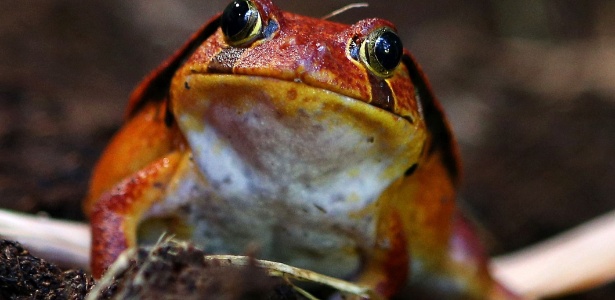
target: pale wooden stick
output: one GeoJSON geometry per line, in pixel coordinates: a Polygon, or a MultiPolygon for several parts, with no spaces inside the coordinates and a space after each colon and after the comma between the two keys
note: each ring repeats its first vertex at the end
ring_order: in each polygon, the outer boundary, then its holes
{"type": "Polygon", "coordinates": [[[58,220],[54,220],[44,216],[36,216],[2,210],[0,208],[0,238],[18,241],[26,246],[29,251],[37,256],[61,265],[85,269],[89,269],[89,258],[90,236],[89,225],[82,223],[58,220]]]}
{"type": "Polygon", "coordinates": [[[597,286],[615,279],[615,211],[613,211],[548,240],[515,253],[496,258],[492,262],[492,271],[495,276],[508,287],[516,292],[529,298],[538,298],[559,295],[582,290],[597,286]]]}

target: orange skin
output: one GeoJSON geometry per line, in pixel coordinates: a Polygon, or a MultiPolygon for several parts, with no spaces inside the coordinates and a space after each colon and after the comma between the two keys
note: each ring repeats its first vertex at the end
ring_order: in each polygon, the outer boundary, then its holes
{"type": "MultiPolygon", "coordinates": [[[[205,25],[173,56],[150,75],[133,93],[128,106],[126,123],[107,148],[93,172],[89,193],[84,205],[92,226],[92,271],[98,279],[123,250],[137,245],[137,228],[153,206],[162,202],[170,186],[182,180],[181,175],[199,168],[192,162],[192,154],[197,150],[186,137],[187,131],[198,130],[177,121],[188,109],[195,110],[203,109],[187,95],[198,94],[200,83],[211,78],[204,76],[189,82],[190,74],[221,74],[246,75],[295,82],[287,93],[290,100],[300,97],[314,88],[353,98],[360,106],[357,115],[365,110],[383,112],[383,117],[363,124],[366,131],[378,126],[377,122],[390,123],[404,122],[403,128],[411,128],[416,137],[405,147],[408,158],[387,171],[393,178],[372,205],[353,214],[373,214],[377,220],[375,224],[375,241],[386,241],[387,246],[370,246],[362,254],[361,267],[352,279],[372,287],[386,297],[400,293],[409,281],[410,288],[441,295],[459,295],[470,298],[514,299],[488,275],[486,256],[472,231],[456,209],[455,202],[460,170],[457,147],[448,123],[421,70],[409,52],[405,50],[400,64],[388,79],[375,76],[360,62],[349,57],[347,49],[352,42],[359,44],[375,27],[396,27],[382,19],[365,19],[351,26],[281,11],[268,0],[254,0],[265,25],[276,23],[275,34],[241,47],[229,46],[219,27],[219,15],[205,25]],[[450,286],[449,290],[437,290],[444,285],[450,286]],[[418,272],[410,265],[422,265],[418,272]]],[[[219,97],[230,98],[241,90],[240,86],[221,91],[219,97]]],[[[340,109],[333,105],[326,107],[340,109]]]]}

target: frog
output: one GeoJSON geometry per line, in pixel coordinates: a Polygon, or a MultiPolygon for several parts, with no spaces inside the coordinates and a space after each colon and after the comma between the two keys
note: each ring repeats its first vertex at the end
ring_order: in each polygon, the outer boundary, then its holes
{"type": "Polygon", "coordinates": [[[366,285],[386,298],[410,292],[474,299],[516,299],[514,295],[490,276],[488,258],[474,229],[455,203],[461,175],[459,150],[447,118],[419,64],[403,44],[394,24],[381,18],[368,18],[349,25],[282,11],[269,0],[235,0],[203,26],[179,50],[143,80],[129,98],[125,122],[108,145],[94,169],[83,208],[92,225],[91,268],[94,276],[99,279],[123,251],[154,240],[162,232],[190,240],[212,254],[243,254],[252,250],[257,258],[276,261],[366,285]]]}

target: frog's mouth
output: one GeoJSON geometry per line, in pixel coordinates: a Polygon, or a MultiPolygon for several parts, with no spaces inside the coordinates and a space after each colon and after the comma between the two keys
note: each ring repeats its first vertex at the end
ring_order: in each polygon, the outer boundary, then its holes
{"type": "Polygon", "coordinates": [[[354,198],[357,210],[374,200],[381,191],[417,161],[425,138],[421,129],[398,116],[358,100],[329,91],[298,83],[263,77],[197,73],[174,78],[171,99],[173,112],[190,145],[196,160],[205,176],[212,184],[237,197],[250,197],[260,193],[262,197],[299,197],[298,201],[313,201],[326,209],[336,210],[332,202],[354,198]]]}

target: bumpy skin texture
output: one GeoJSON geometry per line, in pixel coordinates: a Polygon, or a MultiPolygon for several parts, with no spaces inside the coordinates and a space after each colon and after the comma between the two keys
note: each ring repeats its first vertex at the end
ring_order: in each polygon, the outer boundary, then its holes
{"type": "Polygon", "coordinates": [[[127,113],[127,122],[107,148],[93,173],[89,194],[84,204],[92,225],[92,270],[98,278],[123,250],[136,245],[138,232],[145,219],[162,217],[170,230],[200,241],[206,246],[220,242],[222,251],[248,245],[231,240],[246,238],[266,245],[269,235],[261,235],[260,228],[277,228],[288,220],[288,231],[298,230],[302,235],[332,236],[331,242],[321,251],[300,243],[290,257],[275,255],[276,251],[263,246],[266,258],[303,263],[324,272],[331,271],[317,262],[339,261],[339,269],[350,270],[341,275],[371,286],[387,297],[409,288],[447,296],[502,299],[514,298],[490,278],[486,266],[486,257],[471,229],[455,207],[456,190],[459,182],[459,165],[456,145],[444,115],[421,70],[407,50],[391,76],[383,79],[371,73],[351,52],[376,28],[395,26],[384,20],[370,18],[349,26],[281,11],[268,0],[253,0],[265,29],[259,38],[245,45],[231,47],[219,27],[219,15],[205,25],[172,57],[149,76],[132,94],[127,113]],[[224,223],[226,217],[246,230],[235,235],[224,223]],[[342,160],[326,150],[344,152],[342,160]],[[225,162],[226,154],[238,156],[235,161],[225,162]],[[320,252],[312,257],[296,257],[312,252],[320,252]],[[255,202],[262,202],[261,207],[250,209],[255,202]],[[208,232],[218,233],[218,237],[209,237],[208,232]],[[302,227],[320,227],[306,231],[302,227]],[[243,186],[253,186],[243,193],[243,186]]]}

